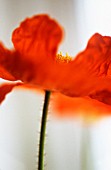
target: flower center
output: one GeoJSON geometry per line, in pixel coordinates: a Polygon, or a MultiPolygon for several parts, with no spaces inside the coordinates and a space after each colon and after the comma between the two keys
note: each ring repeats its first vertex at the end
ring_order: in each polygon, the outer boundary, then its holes
{"type": "Polygon", "coordinates": [[[57,62],[68,63],[72,61],[72,59],[68,54],[67,52],[65,56],[62,55],[62,52],[60,52],[60,53],[56,55],[56,60],[57,62]]]}

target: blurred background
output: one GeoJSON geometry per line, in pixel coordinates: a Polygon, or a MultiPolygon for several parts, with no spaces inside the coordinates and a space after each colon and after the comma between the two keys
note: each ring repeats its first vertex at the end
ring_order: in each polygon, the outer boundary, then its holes
{"type": "MultiPolygon", "coordinates": [[[[101,33],[103,35],[107,35],[111,36],[111,0],[40,0],[0,0],[0,40],[8,47],[12,48],[13,46],[11,42],[11,33],[19,24],[23,20],[27,17],[30,17],[36,14],[42,13],[46,13],[57,20],[64,28],[65,32],[65,38],[59,49],[64,55],[67,51],[72,56],[74,56],[85,48],[88,40],[95,32],[101,33]]],[[[92,124],[85,125],[82,120],[76,119],[57,119],[49,110],[49,115],[47,125],[47,132],[45,150],[46,153],[45,158],[46,162],[45,169],[48,170],[97,170],[111,170],[111,119],[110,117],[99,120],[92,124]]],[[[41,114],[44,96],[28,90],[15,90],[7,96],[5,101],[0,107],[0,170],[37,170],[37,150],[39,138],[41,114]]]]}

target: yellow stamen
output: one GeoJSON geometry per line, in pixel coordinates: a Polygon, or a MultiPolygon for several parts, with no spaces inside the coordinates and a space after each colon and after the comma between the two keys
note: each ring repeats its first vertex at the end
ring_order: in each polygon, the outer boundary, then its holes
{"type": "Polygon", "coordinates": [[[62,55],[62,53],[61,51],[58,55],[57,53],[56,60],[57,62],[68,63],[72,61],[72,59],[68,54],[67,52],[65,56],[62,55]]]}

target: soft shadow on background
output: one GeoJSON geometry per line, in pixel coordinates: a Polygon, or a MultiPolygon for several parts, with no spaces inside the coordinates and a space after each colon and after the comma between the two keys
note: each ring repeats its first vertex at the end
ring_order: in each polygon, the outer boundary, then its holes
{"type": "MultiPolygon", "coordinates": [[[[13,47],[11,41],[11,34],[14,28],[16,28],[23,19],[39,13],[47,13],[57,20],[64,28],[65,32],[65,38],[58,51],[63,51],[64,55],[67,51],[71,56],[75,56],[80,51],[84,49],[88,40],[96,31],[104,35],[111,35],[111,2],[107,0],[60,0],[23,0],[0,0],[0,40],[8,47],[13,47]]],[[[46,170],[70,170],[74,169],[79,170],[111,170],[111,119],[109,118],[103,119],[87,126],[81,120],[77,119],[70,120],[64,119],[60,119],[53,117],[51,111],[49,113],[46,142],[46,170]]],[[[0,107],[0,170],[35,170],[37,162],[37,150],[39,133],[39,129],[43,99],[44,96],[28,90],[22,90],[15,90],[10,94],[9,94],[4,102],[0,107]]]]}

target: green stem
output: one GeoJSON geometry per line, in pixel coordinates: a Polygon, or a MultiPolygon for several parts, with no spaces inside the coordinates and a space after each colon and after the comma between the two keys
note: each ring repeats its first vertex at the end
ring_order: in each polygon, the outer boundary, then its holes
{"type": "Polygon", "coordinates": [[[48,108],[50,96],[51,91],[50,93],[50,91],[46,91],[45,94],[44,104],[43,108],[42,117],[41,123],[40,136],[39,149],[38,164],[38,170],[43,170],[44,168],[44,150],[45,136],[46,126],[47,118],[48,108]]]}

